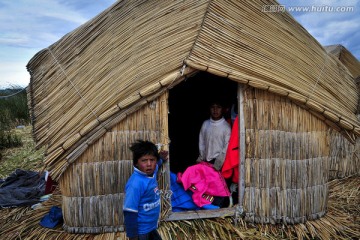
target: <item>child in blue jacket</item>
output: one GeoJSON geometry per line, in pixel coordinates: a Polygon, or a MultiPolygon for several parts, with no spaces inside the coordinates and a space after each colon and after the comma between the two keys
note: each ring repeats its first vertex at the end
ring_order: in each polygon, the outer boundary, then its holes
{"type": "Polygon", "coordinates": [[[147,240],[162,240],[157,230],[160,211],[161,199],[156,176],[159,168],[162,164],[162,162],[167,160],[168,152],[164,151],[159,152],[155,144],[149,141],[137,140],[130,148],[133,154],[133,159],[134,171],[127,182],[125,189],[125,196],[123,208],[126,234],[130,239],[147,240]]]}

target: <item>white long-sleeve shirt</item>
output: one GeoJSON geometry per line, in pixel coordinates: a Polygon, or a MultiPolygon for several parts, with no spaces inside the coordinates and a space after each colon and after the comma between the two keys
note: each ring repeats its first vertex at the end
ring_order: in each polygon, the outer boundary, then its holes
{"type": "Polygon", "coordinates": [[[216,120],[209,119],[204,121],[201,128],[199,136],[199,146],[200,158],[203,160],[210,161],[215,159],[214,166],[217,170],[220,170],[224,162],[228,144],[231,132],[231,128],[228,122],[223,118],[216,120]]]}

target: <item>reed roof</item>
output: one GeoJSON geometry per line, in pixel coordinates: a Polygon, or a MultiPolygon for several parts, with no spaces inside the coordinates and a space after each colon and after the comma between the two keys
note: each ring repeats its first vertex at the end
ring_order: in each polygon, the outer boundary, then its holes
{"type": "MultiPolygon", "coordinates": [[[[96,17],[69,33],[47,48],[37,53],[29,62],[27,66],[31,79],[28,91],[30,111],[33,122],[33,135],[38,147],[47,146],[46,166],[50,169],[55,166],[59,159],[66,159],[71,162],[92,143],[95,138],[99,138],[112,126],[136,109],[131,106],[141,107],[155,96],[180,82],[185,75],[195,70],[205,71],[288,97],[323,117],[323,119],[344,132],[351,140],[360,134],[360,126],[355,114],[359,95],[351,73],[333,55],[329,55],[321,45],[298,23],[285,11],[268,12],[261,1],[216,0],[152,1],[131,1],[123,0],[117,2],[96,17]]],[[[277,6],[277,1],[268,1],[265,6],[277,6]]]]}
{"type": "Polygon", "coordinates": [[[332,45],[326,46],[324,47],[327,52],[333,55],[339,59],[348,69],[355,79],[359,77],[360,77],[360,63],[358,59],[346,48],[340,44],[335,44],[337,45],[332,45]]]}

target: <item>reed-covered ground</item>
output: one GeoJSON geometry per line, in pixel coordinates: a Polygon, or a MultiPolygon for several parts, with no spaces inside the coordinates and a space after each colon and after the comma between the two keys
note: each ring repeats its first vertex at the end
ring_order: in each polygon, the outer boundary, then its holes
{"type": "MultiPolygon", "coordinates": [[[[289,225],[263,225],[247,223],[240,218],[236,219],[232,217],[222,218],[190,220],[186,221],[162,222],[159,231],[164,239],[285,239],[360,239],[360,176],[349,177],[349,178],[333,180],[329,182],[330,195],[329,193],[328,211],[325,217],[315,221],[309,221],[305,224],[289,225]]],[[[50,229],[44,228],[39,225],[39,221],[49,210],[54,205],[61,205],[61,193],[57,190],[49,201],[44,202],[42,207],[34,210],[28,207],[0,209],[0,239],[4,239],[8,240],[15,239],[125,239],[124,233],[90,234],[69,234],[63,231],[60,225],[55,229],[50,229]]],[[[23,129],[15,129],[17,135],[21,136],[23,144],[21,147],[8,149],[1,152],[3,157],[0,161],[0,178],[5,178],[16,169],[33,170],[42,171],[44,153],[42,149],[35,151],[35,146],[31,136],[31,126],[27,126],[23,129]]]]}

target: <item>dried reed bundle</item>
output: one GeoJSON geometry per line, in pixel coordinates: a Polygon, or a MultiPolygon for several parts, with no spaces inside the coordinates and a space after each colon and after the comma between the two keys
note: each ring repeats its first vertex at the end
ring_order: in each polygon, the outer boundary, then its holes
{"type": "Polygon", "coordinates": [[[341,212],[348,214],[348,217],[352,218],[353,223],[358,227],[354,228],[360,231],[360,217],[359,219],[360,213],[360,182],[359,177],[348,177],[341,179],[337,179],[330,181],[329,186],[330,190],[329,197],[329,203],[332,208],[331,212],[332,211],[336,211],[341,212]],[[344,185],[346,182],[346,188],[344,185]]]}

